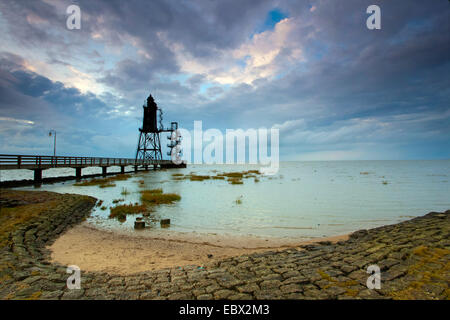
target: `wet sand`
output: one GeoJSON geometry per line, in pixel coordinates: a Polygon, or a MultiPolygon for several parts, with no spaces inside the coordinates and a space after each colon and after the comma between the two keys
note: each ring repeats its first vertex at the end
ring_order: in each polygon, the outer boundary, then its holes
{"type": "Polygon", "coordinates": [[[243,237],[193,234],[188,234],[169,232],[154,232],[138,231],[134,234],[128,234],[99,229],[86,222],[85,222],[70,229],[59,237],[49,248],[51,252],[51,260],[65,265],[77,265],[84,271],[99,271],[123,275],[146,271],[190,265],[201,266],[214,261],[230,257],[271,250],[275,251],[320,241],[328,241],[335,242],[348,239],[348,235],[325,238],[319,238],[312,240],[291,240],[271,238],[243,237]]]}

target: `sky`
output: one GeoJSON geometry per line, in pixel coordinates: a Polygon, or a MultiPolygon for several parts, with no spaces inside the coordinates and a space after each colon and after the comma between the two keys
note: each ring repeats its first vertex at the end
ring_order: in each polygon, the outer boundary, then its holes
{"type": "Polygon", "coordinates": [[[181,128],[192,130],[195,121],[202,120],[204,129],[215,128],[223,132],[227,129],[279,128],[280,160],[361,160],[450,159],[450,31],[450,1],[399,0],[293,1],[240,0],[236,1],[154,0],[150,1],[94,0],[1,0],[0,7],[0,154],[53,154],[53,139],[47,135],[50,129],[57,130],[57,155],[121,157],[134,158],[142,119],[142,106],[150,92],[164,112],[164,124],[177,120],[181,128]],[[369,30],[366,25],[368,5],[377,4],[381,10],[381,29],[369,30]],[[70,30],[66,27],[67,6],[77,4],[81,11],[81,28],[70,30]]]}

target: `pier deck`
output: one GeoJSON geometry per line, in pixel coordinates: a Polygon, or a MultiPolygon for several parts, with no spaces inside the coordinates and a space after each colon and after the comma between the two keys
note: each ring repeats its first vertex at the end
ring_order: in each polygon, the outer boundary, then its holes
{"type": "Polygon", "coordinates": [[[108,167],[115,166],[121,166],[121,172],[124,173],[126,166],[134,166],[136,172],[140,166],[146,170],[150,167],[154,169],[161,168],[181,168],[186,167],[186,162],[179,165],[174,164],[171,160],[138,160],[131,158],[115,158],[93,157],[61,156],[26,155],[12,155],[0,154],[0,170],[25,169],[34,170],[34,179],[37,183],[42,180],[42,170],[53,168],[74,168],[76,171],[76,177],[81,179],[82,175],[81,172],[82,168],[93,167],[101,167],[103,175],[106,175],[108,167]]]}

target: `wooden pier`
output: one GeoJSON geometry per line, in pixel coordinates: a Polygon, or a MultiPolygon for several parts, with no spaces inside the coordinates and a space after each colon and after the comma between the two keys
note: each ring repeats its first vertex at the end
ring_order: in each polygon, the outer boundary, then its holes
{"type": "Polygon", "coordinates": [[[23,169],[34,170],[34,181],[38,182],[42,181],[42,171],[51,168],[71,168],[75,169],[76,177],[79,180],[82,176],[82,169],[89,167],[101,167],[103,176],[107,174],[107,168],[113,166],[121,166],[121,173],[125,173],[125,166],[133,166],[135,171],[142,167],[145,171],[151,168],[155,169],[160,168],[185,168],[187,163],[175,164],[170,160],[138,160],[130,158],[113,158],[91,157],[61,156],[24,155],[12,155],[0,154],[0,170],[23,169]]]}

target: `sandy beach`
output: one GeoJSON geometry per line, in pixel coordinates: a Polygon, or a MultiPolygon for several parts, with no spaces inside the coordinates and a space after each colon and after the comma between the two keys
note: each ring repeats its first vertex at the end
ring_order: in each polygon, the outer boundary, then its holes
{"type": "Polygon", "coordinates": [[[118,232],[98,229],[87,222],[82,223],[70,229],[59,237],[50,247],[52,262],[57,262],[63,265],[76,265],[85,271],[99,271],[123,275],[155,270],[189,265],[202,266],[211,262],[222,260],[226,258],[270,250],[277,251],[289,248],[296,248],[302,245],[322,241],[328,241],[335,242],[348,239],[348,235],[297,241],[273,238],[269,239],[253,237],[239,237],[159,232],[147,233],[126,234],[118,232]]]}

